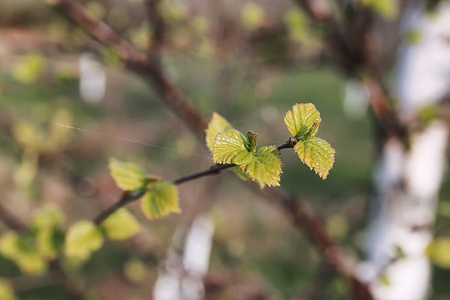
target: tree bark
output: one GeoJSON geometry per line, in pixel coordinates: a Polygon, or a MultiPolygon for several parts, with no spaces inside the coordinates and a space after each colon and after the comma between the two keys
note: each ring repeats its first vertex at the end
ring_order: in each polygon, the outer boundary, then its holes
{"type": "Polygon", "coordinates": [[[431,14],[425,12],[419,1],[410,1],[410,5],[404,13],[403,34],[414,32],[417,38],[416,42],[406,41],[398,54],[398,63],[396,67],[396,82],[394,87],[399,101],[399,111],[402,122],[409,124],[410,138],[408,145],[394,137],[387,138],[382,143],[381,151],[374,177],[375,194],[371,209],[370,224],[366,245],[368,250],[368,262],[361,266],[360,272],[370,284],[375,298],[385,300],[418,300],[426,298],[431,276],[431,269],[425,250],[432,239],[439,188],[441,184],[446,163],[446,152],[449,130],[445,123],[436,119],[428,122],[417,121],[421,111],[424,107],[437,105],[449,93],[450,79],[450,3],[442,2],[436,7],[436,11],[431,14]]]}

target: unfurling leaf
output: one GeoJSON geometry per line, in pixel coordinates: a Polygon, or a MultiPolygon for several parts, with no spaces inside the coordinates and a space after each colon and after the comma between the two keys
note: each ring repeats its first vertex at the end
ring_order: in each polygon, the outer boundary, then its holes
{"type": "Polygon", "coordinates": [[[93,252],[97,250],[102,246],[103,242],[103,238],[99,230],[95,224],[89,221],[81,221],[76,223],[70,227],[67,233],[65,245],[65,253],[69,258],[87,259],[93,252]]]}
{"type": "Polygon", "coordinates": [[[145,216],[150,220],[162,218],[170,213],[180,213],[181,211],[179,207],[178,198],[178,191],[176,187],[173,183],[169,182],[162,182],[164,183],[156,184],[149,189],[146,193],[141,200],[141,209],[145,216]]]}
{"type": "Polygon", "coordinates": [[[294,105],[292,109],[285,114],[284,120],[285,124],[292,136],[299,140],[302,139],[315,136],[318,130],[319,125],[321,121],[320,114],[312,103],[307,104],[298,104],[294,105]]]}
{"type": "Polygon", "coordinates": [[[214,162],[223,164],[227,163],[239,165],[241,171],[248,175],[252,180],[257,182],[262,187],[266,184],[270,186],[278,186],[279,184],[281,169],[281,160],[277,149],[273,146],[267,147],[263,147],[256,152],[256,140],[257,134],[249,132],[246,137],[237,130],[227,130],[216,137],[213,149],[213,154],[214,162]]]}
{"type": "Polygon", "coordinates": [[[214,140],[217,136],[217,135],[229,129],[233,129],[233,128],[228,122],[228,121],[218,114],[214,112],[211,121],[210,121],[206,130],[206,143],[208,148],[212,153],[213,151],[214,140]]]}
{"type": "Polygon", "coordinates": [[[254,180],[262,184],[262,185],[266,184],[269,186],[279,186],[282,162],[280,157],[279,152],[274,146],[266,146],[260,148],[253,157],[251,161],[248,165],[242,165],[240,169],[247,174],[254,180]]]}
{"type": "Polygon", "coordinates": [[[251,153],[248,148],[250,144],[247,138],[243,134],[236,130],[232,129],[231,130],[227,130],[216,137],[213,149],[213,159],[215,163],[222,163],[220,164],[232,163],[238,165],[246,165],[250,163],[253,157],[254,149],[251,153]]]}
{"type": "Polygon", "coordinates": [[[101,227],[105,232],[108,237],[113,240],[124,240],[136,234],[140,229],[140,224],[136,219],[129,211],[123,208],[116,211],[112,214],[106,219],[102,222],[101,227]]]}
{"type": "Polygon", "coordinates": [[[314,137],[303,140],[299,140],[294,148],[295,151],[298,155],[302,162],[309,166],[311,170],[314,169],[317,174],[323,179],[327,177],[329,172],[333,166],[334,162],[335,150],[331,147],[329,143],[324,140],[319,138],[314,137]]]}
{"type": "Polygon", "coordinates": [[[110,171],[113,178],[117,186],[121,189],[125,191],[134,191],[143,188],[147,183],[152,182],[160,182],[161,178],[152,175],[148,175],[143,168],[136,164],[127,162],[120,161],[113,158],[111,158],[109,164],[110,171]]]}

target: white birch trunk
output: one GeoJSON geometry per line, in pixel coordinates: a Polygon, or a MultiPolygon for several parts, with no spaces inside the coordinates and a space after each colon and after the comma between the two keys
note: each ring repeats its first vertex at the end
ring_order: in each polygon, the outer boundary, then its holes
{"type": "MultiPolygon", "coordinates": [[[[438,194],[447,160],[445,156],[449,131],[445,123],[433,121],[424,128],[412,134],[409,149],[405,149],[401,142],[392,138],[384,144],[374,179],[375,195],[367,243],[368,253],[368,261],[360,272],[369,282],[377,300],[421,300],[427,297],[431,275],[431,268],[424,250],[432,239],[432,230],[435,218],[438,194]],[[380,280],[383,276],[386,280],[380,280]]],[[[399,53],[395,89],[397,93],[402,120],[413,120],[424,106],[435,104],[449,92],[450,82],[450,3],[442,1],[435,14],[427,15],[416,1],[405,13],[404,30],[417,30],[420,36],[418,42],[404,46],[399,53]]]]}

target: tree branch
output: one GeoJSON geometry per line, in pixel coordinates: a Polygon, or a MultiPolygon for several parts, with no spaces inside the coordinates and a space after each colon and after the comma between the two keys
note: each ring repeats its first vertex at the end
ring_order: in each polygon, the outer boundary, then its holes
{"type": "MultiPolygon", "coordinates": [[[[155,65],[145,59],[145,55],[142,54],[112,31],[110,27],[100,21],[90,18],[82,7],[71,0],[48,0],[57,8],[73,20],[89,34],[104,44],[105,46],[112,47],[116,50],[120,57],[131,69],[149,79],[154,87],[159,92],[162,101],[168,105],[193,131],[199,137],[204,137],[204,131],[207,126],[207,122],[182,93],[155,65]]],[[[346,259],[342,251],[338,251],[336,245],[326,231],[324,226],[312,211],[303,211],[303,206],[291,204],[290,198],[284,197],[282,193],[274,189],[264,189],[268,191],[261,194],[271,201],[279,203],[291,216],[295,225],[303,230],[320,250],[325,254],[325,258],[339,271],[343,271],[343,275],[352,283],[361,289],[363,297],[357,298],[367,300],[373,299],[367,285],[360,281],[352,271],[343,263],[346,259]],[[305,221],[301,218],[306,216],[310,216],[305,221]],[[274,200],[267,197],[275,197],[274,200]]]]}
{"type": "Polygon", "coordinates": [[[92,18],[82,6],[71,0],[48,0],[50,4],[66,15],[79,26],[105,46],[113,48],[124,63],[135,72],[149,79],[149,82],[161,96],[161,100],[171,108],[190,128],[197,136],[202,136],[207,126],[207,122],[191,103],[183,94],[165,75],[154,61],[147,58],[147,56],[139,51],[132,45],[117,34],[110,26],[99,20],[92,18]]]}

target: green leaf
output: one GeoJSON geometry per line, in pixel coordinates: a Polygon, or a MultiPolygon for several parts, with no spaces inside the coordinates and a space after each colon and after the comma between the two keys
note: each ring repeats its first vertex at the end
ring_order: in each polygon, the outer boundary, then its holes
{"type": "Polygon", "coordinates": [[[398,15],[399,11],[399,5],[397,1],[387,0],[362,0],[363,4],[367,5],[375,11],[382,17],[389,20],[392,20],[398,15]]]}
{"type": "Polygon", "coordinates": [[[213,151],[214,140],[217,136],[217,135],[229,129],[233,129],[233,127],[229,124],[227,120],[218,114],[214,112],[211,121],[210,121],[206,130],[206,143],[208,148],[212,153],[213,151]]]}
{"type": "Polygon", "coordinates": [[[241,13],[241,20],[244,27],[248,30],[254,30],[259,27],[263,23],[265,15],[265,13],[263,9],[257,4],[253,2],[246,2],[243,7],[241,13]]]}
{"type": "Polygon", "coordinates": [[[40,275],[44,273],[47,268],[46,264],[44,260],[34,246],[30,245],[30,241],[26,239],[27,238],[11,231],[4,234],[0,239],[0,252],[4,257],[9,259],[15,262],[23,273],[34,275],[40,275]]]}
{"type": "Polygon", "coordinates": [[[105,232],[108,237],[113,240],[124,240],[136,234],[140,229],[140,224],[136,219],[129,211],[124,208],[121,208],[113,213],[106,219],[102,222],[101,227],[105,232]]]}
{"type": "Polygon", "coordinates": [[[88,258],[93,252],[97,250],[102,246],[103,242],[103,238],[99,230],[93,222],[87,221],[81,221],[76,223],[70,227],[67,233],[65,247],[65,254],[69,257],[78,258],[83,260],[88,258]]]}
{"type": "Polygon", "coordinates": [[[14,294],[14,290],[13,290],[12,286],[9,281],[2,279],[0,279],[0,299],[3,300],[15,300],[16,298],[14,294]]]}
{"type": "Polygon", "coordinates": [[[252,161],[247,165],[242,165],[241,170],[250,176],[254,180],[262,184],[266,184],[269,186],[279,186],[282,162],[280,157],[279,152],[274,146],[264,146],[259,149],[253,157],[252,161]]]}
{"type": "Polygon", "coordinates": [[[318,130],[319,125],[321,121],[320,114],[312,103],[306,104],[298,104],[294,105],[292,109],[285,114],[284,121],[286,126],[290,132],[292,136],[298,139],[302,139],[315,136],[318,130]]]}
{"type": "Polygon", "coordinates": [[[236,130],[231,129],[223,132],[216,137],[213,149],[213,159],[215,163],[222,163],[220,164],[233,163],[239,165],[246,165],[250,163],[253,158],[253,153],[249,152],[248,148],[253,140],[250,142],[243,134],[236,130]]]}
{"type": "Polygon", "coordinates": [[[450,269],[450,238],[445,237],[441,237],[431,242],[428,246],[426,250],[426,252],[432,262],[436,265],[442,268],[450,269]]]}
{"type": "Polygon", "coordinates": [[[40,229],[37,233],[36,237],[37,249],[41,256],[47,259],[54,259],[62,248],[64,244],[64,234],[61,229],[55,228],[46,228],[44,229],[40,229]]]}
{"type": "Polygon", "coordinates": [[[39,229],[44,229],[55,228],[59,227],[63,224],[64,220],[64,216],[62,212],[58,207],[54,206],[48,206],[38,210],[34,215],[32,223],[34,228],[39,229]]]}
{"type": "Polygon", "coordinates": [[[144,187],[148,183],[152,181],[155,182],[160,182],[161,178],[152,175],[148,175],[143,168],[136,164],[127,162],[120,161],[113,158],[111,158],[109,162],[109,166],[111,174],[117,186],[121,189],[125,191],[132,191],[140,189],[144,187]]]}
{"type": "Polygon", "coordinates": [[[294,148],[295,151],[298,155],[302,162],[309,166],[311,170],[314,169],[317,174],[323,179],[326,179],[330,170],[332,169],[334,162],[335,150],[331,147],[329,143],[322,139],[316,137],[312,137],[304,140],[299,140],[294,148]]]}
{"type": "Polygon", "coordinates": [[[161,218],[171,213],[180,213],[181,211],[179,207],[178,198],[178,191],[176,187],[173,183],[169,182],[163,182],[155,185],[145,194],[141,200],[141,209],[144,214],[148,219],[152,220],[161,218]]]}
{"type": "Polygon", "coordinates": [[[30,84],[35,82],[39,77],[43,70],[45,66],[45,62],[44,58],[41,54],[37,53],[31,53],[26,56],[21,60],[19,64],[15,66],[13,73],[14,78],[18,81],[24,84],[30,84]]]}

